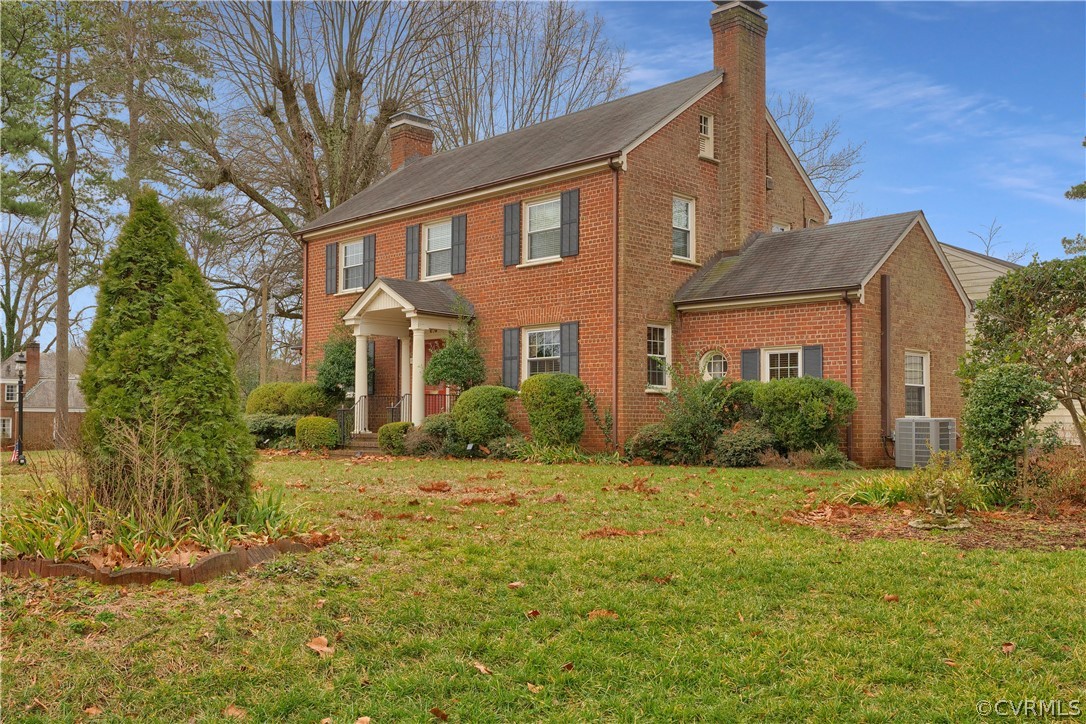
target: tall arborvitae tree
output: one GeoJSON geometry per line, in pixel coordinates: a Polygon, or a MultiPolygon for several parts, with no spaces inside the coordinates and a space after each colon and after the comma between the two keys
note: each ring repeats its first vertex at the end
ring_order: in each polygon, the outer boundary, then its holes
{"type": "MultiPolygon", "coordinates": [[[[119,424],[164,432],[163,450],[182,469],[191,503],[204,512],[223,503],[237,506],[248,493],[253,453],[253,442],[240,416],[239,387],[234,369],[235,359],[215,296],[177,240],[177,229],[153,192],[138,194],[115,249],[105,261],[99,289],[97,315],[88,337],[89,353],[81,384],[88,405],[84,442],[94,462],[116,460],[108,431],[119,424]]],[[[110,485],[116,477],[116,465],[91,466],[91,470],[112,469],[113,475],[92,481],[93,485],[110,485]]]]}

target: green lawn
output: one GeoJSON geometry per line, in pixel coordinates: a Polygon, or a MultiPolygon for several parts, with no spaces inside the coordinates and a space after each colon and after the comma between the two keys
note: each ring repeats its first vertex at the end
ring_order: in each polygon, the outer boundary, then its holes
{"type": "MultiPolygon", "coordinates": [[[[1086,551],[967,551],[933,541],[844,541],[824,531],[780,522],[781,515],[802,505],[814,486],[820,500],[832,497],[848,474],[603,466],[553,466],[439,461],[354,464],[341,459],[262,458],[257,473],[264,486],[277,486],[343,535],[343,541],[311,554],[283,557],[244,573],[190,588],[169,584],[122,591],[73,580],[3,581],[3,720],[86,720],[89,706],[103,711],[96,719],[217,720],[230,705],[245,710],[249,721],[429,721],[436,706],[453,721],[597,720],[974,721],[978,700],[1086,699],[1086,551]],[[655,532],[639,536],[583,537],[602,528],[655,532]],[[323,658],[304,644],[322,634],[335,651],[323,658]],[[468,503],[467,498],[506,498],[512,491],[518,504],[468,503]],[[417,486],[447,480],[450,492],[421,492],[417,486]],[[660,488],[658,493],[619,490],[647,475],[640,488],[660,488]]],[[[31,485],[29,477],[4,470],[4,504],[31,485]]]]}

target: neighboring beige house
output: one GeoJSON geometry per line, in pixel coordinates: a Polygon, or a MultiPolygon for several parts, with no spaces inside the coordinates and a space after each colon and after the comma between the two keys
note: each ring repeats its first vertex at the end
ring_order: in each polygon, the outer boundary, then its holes
{"type": "MultiPolygon", "coordinates": [[[[941,243],[942,250],[970,300],[975,304],[986,298],[993,282],[1000,276],[1012,270],[1020,268],[1020,265],[963,248],[941,243]]],[[[1055,423],[1059,425],[1064,439],[1073,444],[1078,444],[1078,440],[1071,423],[1070,413],[1061,405],[1045,416],[1042,425],[1047,426],[1055,423]]],[[[975,314],[972,310],[967,314],[966,331],[968,340],[972,339],[975,328],[975,314]]]]}

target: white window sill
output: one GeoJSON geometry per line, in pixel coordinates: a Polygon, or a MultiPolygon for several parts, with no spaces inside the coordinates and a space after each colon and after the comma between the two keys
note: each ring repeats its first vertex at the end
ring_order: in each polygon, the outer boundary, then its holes
{"type": "Polygon", "coordinates": [[[340,290],[332,296],[338,296],[359,295],[365,292],[365,288],[359,288],[355,289],[340,290]]]}
{"type": "Polygon", "coordinates": [[[700,268],[701,264],[693,260],[694,259],[672,256],[670,262],[682,264],[698,268],[700,268]]]}
{"type": "Polygon", "coordinates": [[[446,274],[437,275],[431,276],[426,276],[422,277],[422,281],[426,282],[431,281],[438,281],[452,279],[453,276],[450,272],[446,274]]]}
{"type": "Polygon", "coordinates": [[[699,154],[699,160],[710,162],[714,164],[719,165],[721,162],[717,159],[715,157],[703,155],[699,154]]]}
{"type": "Polygon", "coordinates": [[[662,395],[666,394],[670,391],[670,387],[647,387],[644,391],[648,394],[657,394],[662,395]]]}
{"type": "Polygon", "coordinates": [[[524,262],[516,265],[516,268],[526,268],[557,263],[563,261],[563,257],[559,256],[557,257],[551,257],[524,262]]]}

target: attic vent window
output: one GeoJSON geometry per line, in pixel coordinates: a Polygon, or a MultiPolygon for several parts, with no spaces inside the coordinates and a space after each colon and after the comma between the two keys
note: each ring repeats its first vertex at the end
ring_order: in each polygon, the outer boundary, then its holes
{"type": "Polygon", "coordinates": [[[699,157],[709,159],[714,159],[714,118],[712,115],[702,114],[699,117],[699,157]]]}

